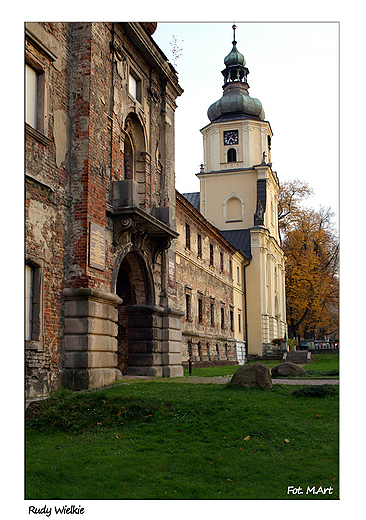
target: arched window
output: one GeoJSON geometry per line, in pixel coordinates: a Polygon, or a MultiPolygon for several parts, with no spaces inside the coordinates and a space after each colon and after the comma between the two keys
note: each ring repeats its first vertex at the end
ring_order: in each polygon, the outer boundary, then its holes
{"type": "Polygon", "coordinates": [[[232,162],[236,162],[237,158],[236,151],[234,148],[230,148],[227,153],[227,161],[228,163],[232,162]]]}

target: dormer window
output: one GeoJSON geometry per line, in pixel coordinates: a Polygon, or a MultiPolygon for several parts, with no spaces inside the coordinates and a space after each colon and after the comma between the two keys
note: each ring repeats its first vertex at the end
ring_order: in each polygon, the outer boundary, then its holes
{"type": "Polygon", "coordinates": [[[237,157],[236,150],[234,148],[230,148],[228,151],[227,156],[227,161],[228,163],[235,162],[237,161],[237,157]]]}

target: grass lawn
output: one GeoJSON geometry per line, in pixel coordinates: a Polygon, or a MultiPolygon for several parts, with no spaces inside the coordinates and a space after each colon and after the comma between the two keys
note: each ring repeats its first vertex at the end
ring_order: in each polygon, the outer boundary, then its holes
{"type": "Polygon", "coordinates": [[[339,495],[338,462],[338,392],[323,398],[294,396],[290,393],[299,387],[276,385],[269,391],[232,388],[215,384],[181,384],[178,379],[156,379],[115,385],[107,389],[84,393],[62,391],[46,401],[37,412],[31,410],[26,429],[26,498],[31,500],[133,499],[299,499],[298,495],[287,494],[287,486],[303,487],[302,499],[337,499],[339,495]],[[333,494],[305,494],[308,486],[332,487],[333,494]]]}
{"type": "MultiPolygon", "coordinates": [[[[307,373],[303,378],[320,378],[328,377],[339,378],[339,354],[312,354],[312,361],[304,366],[307,373]]],[[[240,367],[236,366],[215,366],[199,368],[194,368],[193,364],[192,376],[205,377],[226,376],[233,375],[235,371],[240,367]]],[[[281,363],[281,360],[265,360],[263,361],[259,361],[271,369],[281,363]]],[[[189,375],[188,368],[184,372],[185,377],[189,375]]],[[[248,365],[256,362],[252,361],[247,363],[248,365]]]]}

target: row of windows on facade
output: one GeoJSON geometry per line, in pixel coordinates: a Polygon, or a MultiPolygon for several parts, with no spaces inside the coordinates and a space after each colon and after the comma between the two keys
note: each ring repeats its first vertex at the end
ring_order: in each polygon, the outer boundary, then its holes
{"type": "MultiPolygon", "coordinates": [[[[186,293],[186,319],[190,320],[192,316],[192,312],[191,295],[186,293]]],[[[203,299],[198,297],[198,307],[197,309],[198,323],[203,323],[203,299]]],[[[215,303],[211,302],[210,305],[210,322],[211,326],[215,326],[215,303]]],[[[221,316],[221,329],[226,329],[225,310],[222,306],[220,310],[221,316]]],[[[230,330],[234,332],[234,311],[230,309],[230,330]]],[[[241,332],[241,315],[239,312],[238,317],[238,332],[241,332]]]]}
{"type": "MultiPolygon", "coordinates": [[[[186,224],[186,249],[191,250],[191,232],[189,224],[186,224]]],[[[199,234],[197,234],[197,256],[202,259],[202,236],[199,234]]],[[[214,267],[214,248],[213,244],[210,244],[210,266],[214,267]]],[[[224,253],[220,251],[220,271],[223,272],[224,270],[224,253]]],[[[232,279],[232,261],[233,260],[229,259],[229,274],[232,279]]],[[[240,283],[240,271],[238,266],[238,283],[240,283]]]]}
{"type": "MultiPolygon", "coordinates": [[[[220,356],[219,346],[217,343],[215,347],[216,353],[216,357],[218,361],[224,359],[229,361],[228,346],[226,343],[224,347],[225,349],[225,357],[220,356]]],[[[203,350],[201,343],[202,342],[198,342],[197,347],[199,359],[203,360],[203,350]]],[[[211,351],[212,352],[209,342],[206,345],[207,356],[209,361],[212,361],[211,351]]],[[[193,356],[193,350],[192,343],[190,340],[188,343],[188,354],[191,359],[193,356]]]]}

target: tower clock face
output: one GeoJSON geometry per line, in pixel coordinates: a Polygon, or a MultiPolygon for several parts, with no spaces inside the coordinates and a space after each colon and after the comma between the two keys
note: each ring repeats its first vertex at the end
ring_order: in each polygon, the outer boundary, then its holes
{"type": "Polygon", "coordinates": [[[223,135],[224,137],[224,145],[231,145],[238,144],[238,130],[232,130],[228,131],[224,131],[223,135]]]}

